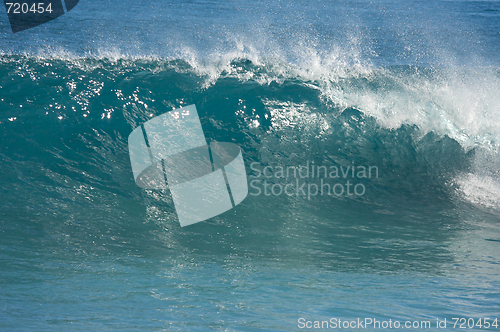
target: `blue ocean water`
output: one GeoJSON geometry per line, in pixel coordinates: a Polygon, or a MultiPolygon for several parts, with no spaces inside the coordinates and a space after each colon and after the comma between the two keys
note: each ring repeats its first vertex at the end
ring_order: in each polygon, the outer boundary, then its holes
{"type": "MultiPolygon", "coordinates": [[[[431,322],[430,328],[408,328],[436,330],[437,318],[453,330],[453,318],[466,318],[468,331],[499,330],[498,326],[484,327],[485,318],[500,319],[500,1],[178,1],[122,2],[82,0],[73,10],[51,22],[16,34],[12,33],[6,13],[0,15],[0,328],[6,331],[258,331],[311,331],[302,322],[371,319],[382,321],[431,322]],[[208,141],[234,142],[241,147],[249,176],[250,194],[239,206],[210,220],[181,229],[169,190],[143,190],[134,183],[126,141],[132,130],[154,116],[195,103],[208,141]],[[363,195],[265,195],[262,181],[278,186],[318,185],[320,177],[276,177],[279,168],[315,166],[376,168],[378,176],[323,179],[345,186],[348,179],[364,186],[363,195]],[[258,177],[265,168],[270,178],[258,177]]],[[[379,329],[355,326],[346,330],[379,329]]]]}

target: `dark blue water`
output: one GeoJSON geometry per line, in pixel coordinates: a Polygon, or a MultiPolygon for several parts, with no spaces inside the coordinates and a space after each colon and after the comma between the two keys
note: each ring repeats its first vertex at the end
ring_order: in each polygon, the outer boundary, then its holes
{"type": "MultiPolygon", "coordinates": [[[[453,318],[474,319],[473,331],[500,330],[497,326],[484,327],[485,318],[500,320],[500,2],[494,1],[307,1],[265,1],[118,2],[82,0],[71,12],[39,27],[13,34],[6,14],[0,15],[0,331],[165,331],[302,331],[300,321],[376,319],[380,321],[431,322],[430,330],[437,330],[436,319],[447,320],[447,329],[453,329],[453,318]],[[249,181],[260,180],[240,206],[202,223],[181,228],[169,190],[143,190],[134,183],[126,141],[132,130],[154,116],[195,103],[208,141],[236,142],[243,151],[249,181]],[[350,178],[365,189],[362,195],[257,195],[265,180],[275,186],[317,185],[321,178],[258,177],[259,171],[313,165],[332,167],[371,166],[378,170],[377,176],[350,178]]],[[[348,178],[328,179],[329,183],[345,185],[348,178]]]]}

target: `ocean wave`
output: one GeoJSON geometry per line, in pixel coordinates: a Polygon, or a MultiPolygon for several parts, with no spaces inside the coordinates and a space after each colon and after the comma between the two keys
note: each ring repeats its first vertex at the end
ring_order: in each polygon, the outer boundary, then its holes
{"type": "MultiPolygon", "coordinates": [[[[86,186],[92,186],[117,166],[110,163],[120,155],[119,174],[123,181],[129,174],[126,152],[126,138],[132,129],[153,116],[192,103],[198,106],[208,138],[222,140],[231,139],[243,146],[248,159],[263,163],[300,164],[307,160],[328,161],[338,164],[355,162],[378,166],[386,176],[371,184],[373,197],[364,197],[367,202],[375,200],[377,195],[389,201],[392,197],[439,196],[445,198],[458,190],[466,200],[475,204],[484,200],[479,192],[471,189],[470,180],[488,168],[491,173],[500,170],[499,163],[484,164],[477,154],[496,156],[500,137],[500,76],[497,68],[445,68],[406,66],[377,67],[359,62],[354,64],[332,57],[314,57],[298,65],[279,58],[242,57],[238,54],[226,54],[210,61],[188,54],[182,58],[166,59],[152,56],[134,57],[116,51],[80,57],[62,52],[33,55],[4,55],[0,58],[1,90],[10,92],[1,97],[2,116],[0,120],[7,146],[23,146],[28,140],[39,146],[39,150],[20,149],[22,157],[30,156],[43,166],[46,154],[51,155],[48,162],[65,170],[71,179],[78,174],[89,174],[82,165],[90,165],[100,172],[86,186]]],[[[8,151],[4,151],[4,162],[18,163],[8,151]]],[[[42,177],[55,171],[46,165],[42,177]]]]}

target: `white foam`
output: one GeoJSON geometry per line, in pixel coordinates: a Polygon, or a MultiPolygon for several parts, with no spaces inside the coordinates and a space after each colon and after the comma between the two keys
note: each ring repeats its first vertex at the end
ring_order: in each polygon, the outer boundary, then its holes
{"type": "Polygon", "coordinates": [[[496,209],[500,208],[500,182],[499,180],[486,175],[481,175],[470,173],[459,176],[455,181],[458,186],[458,195],[473,204],[482,206],[488,208],[492,208],[496,209]]]}

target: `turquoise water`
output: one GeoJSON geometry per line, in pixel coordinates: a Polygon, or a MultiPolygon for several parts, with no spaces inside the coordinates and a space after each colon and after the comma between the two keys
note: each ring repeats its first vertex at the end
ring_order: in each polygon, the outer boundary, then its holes
{"type": "MultiPolygon", "coordinates": [[[[500,161],[499,157],[500,119],[500,4],[494,1],[344,2],[152,2],[140,4],[129,2],[82,1],[72,11],[44,25],[13,35],[6,15],[0,16],[0,329],[7,331],[162,331],[302,331],[300,321],[376,319],[380,321],[431,322],[430,330],[438,330],[436,320],[447,320],[447,329],[453,329],[453,318],[474,319],[473,331],[500,330],[477,325],[478,319],[500,320],[500,161]],[[201,223],[181,228],[169,190],[143,190],[134,183],[126,139],[133,129],[156,115],[195,103],[207,141],[236,142],[243,151],[249,184],[300,187],[326,183],[346,186],[348,180],[364,187],[363,195],[258,195],[252,186],[248,197],[234,209],[201,223]],[[377,176],[328,178],[274,176],[279,168],[313,165],[330,167],[374,167],[377,176]],[[258,177],[267,166],[269,178],[258,177]]],[[[345,330],[379,329],[354,327],[345,330]]]]}

